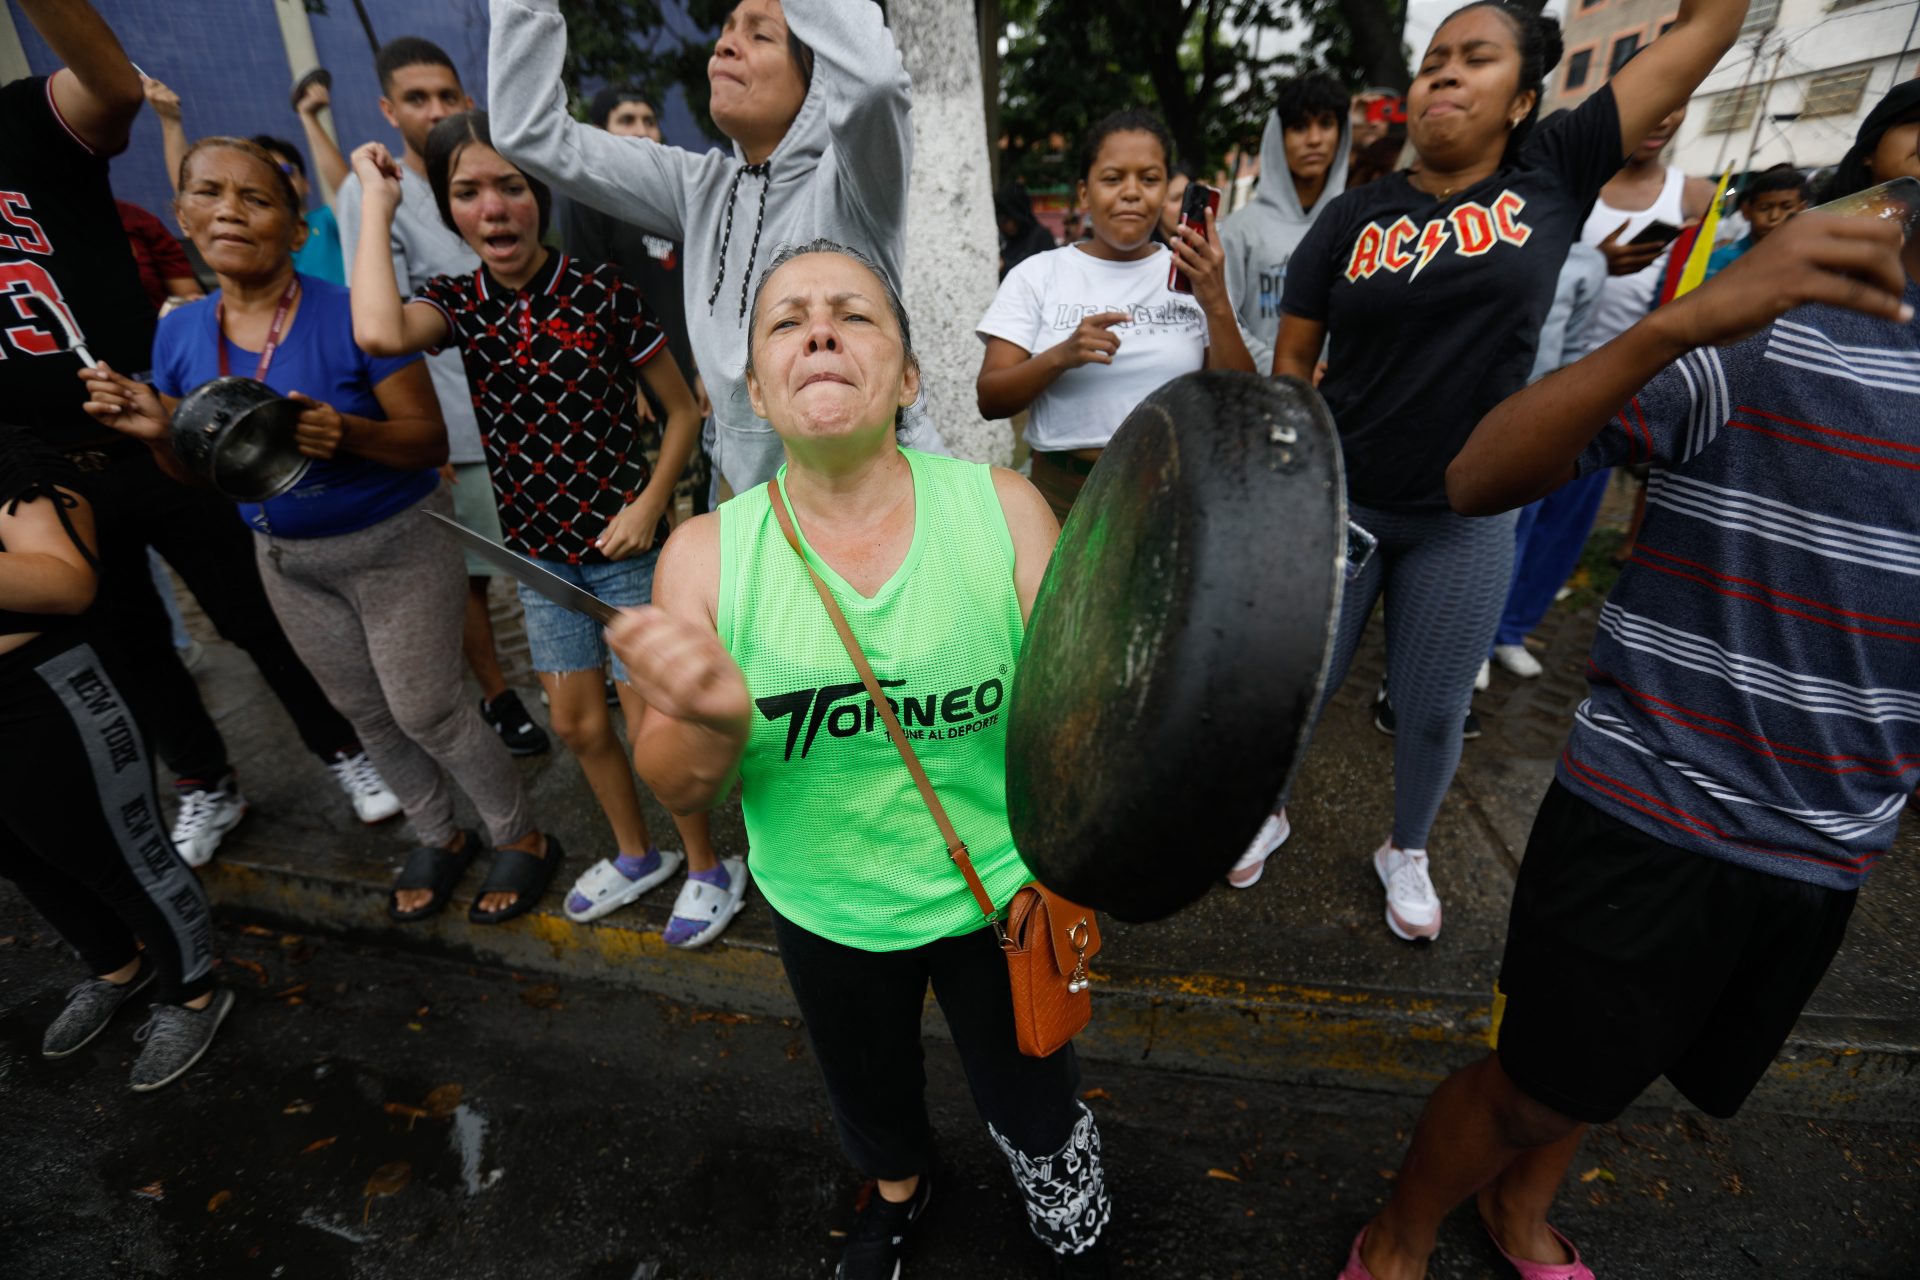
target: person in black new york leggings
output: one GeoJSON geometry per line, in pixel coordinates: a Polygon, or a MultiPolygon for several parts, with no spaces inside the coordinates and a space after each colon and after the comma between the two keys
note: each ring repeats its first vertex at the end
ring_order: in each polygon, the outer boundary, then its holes
{"type": "Polygon", "coordinates": [[[145,744],[113,665],[94,640],[98,622],[90,613],[99,580],[92,506],[80,495],[83,479],[67,460],[17,427],[0,426],[0,760],[0,874],[9,879],[84,961],[92,977],[75,985],[42,1042],[46,1057],[69,1057],[100,1033],[120,1006],[151,984],[158,995],[130,1081],[134,1090],[153,1090],[181,1076],[203,1054],[233,1003],[232,992],[215,989],[211,907],[193,872],[176,853],[162,819],[145,744]]]}

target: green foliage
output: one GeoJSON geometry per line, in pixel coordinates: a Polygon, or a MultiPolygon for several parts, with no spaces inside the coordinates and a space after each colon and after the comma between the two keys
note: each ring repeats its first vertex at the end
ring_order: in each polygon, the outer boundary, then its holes
{"type": "Polygon", "coordinates": [[[1002,64],[1000,125],[1009,140],[1005,169],[1033,186],[1072,183],[1076,140],[1100,117],[1126,106],[1146,106],[1166,119],[1183,162],[1205,169],[1218,165],[1233,146],[1256,148],[1278,78],[1323,66],[1354,88],[1382,80],[1404,86],[1408,79],[1402,39],[1406,0],[1003,0],[1007,45],[1002,64]],[[1058,137],[1066,146],[1056,151],[1048,139],[1058,137]],[[1282,38],[1298,50],[1281,52],[1282,38]]]}
{"type": "MultiPolygon", "coordinates": [[[[687,18],[669,22],[658,0],[561,0],[560,7],[568,25],[569,47],[563,79],[577,99],[583,80],[635,85],[657,97],[678,85],[701,128],[713,139],[720,136],[708,113],[709,87],[705,70],[714,39],[709,33],[718,29],[735,0],[680,0],[687,18]]],[[[694,139],[674,139],[684,144],[697,145],[694,139]]]]}

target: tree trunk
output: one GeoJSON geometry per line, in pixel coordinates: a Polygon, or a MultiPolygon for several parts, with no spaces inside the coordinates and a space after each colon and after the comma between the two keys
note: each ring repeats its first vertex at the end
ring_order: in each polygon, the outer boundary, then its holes
{"type": "Polygon", "coordinates": [[[1389,87],[1404,92],[1410,84],[1410,74],[1404,50],[1405,4],[1396,5],[1390,0],[1335,0],[1336,8],[1345,20],[1355,60],[1362,69],[1369,86],[1389,87]]]}

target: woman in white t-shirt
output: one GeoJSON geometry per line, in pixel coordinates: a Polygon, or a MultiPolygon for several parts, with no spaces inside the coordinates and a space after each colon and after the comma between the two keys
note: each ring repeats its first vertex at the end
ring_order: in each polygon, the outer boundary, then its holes
{"type": "Polygon", "coordinates": [[[1142,398],[1176,376],[1208,367],[1256,371],[1241,337],[1225,284],[1224,260],[1211,214],[1205,238],[1183,227],[1170,250],[1152,240],[1168,182],[1173,145],[1165,125],[1150,112],[1134,109],[1114,113],[1095,125],[1083,147],[1079,199],[1090,209],[1093,239],[1026,258],[1010,271],[976,330],[987,347],[976,385],[980,412],[991,419],[1031,410],[1025,438],[1033,452],[1032,479],[1063,522],[1103,447],[1142,398]],[[1191,296],[1169,289],[1170,270],[1176,262],[1192,284],[1191,296]]]}

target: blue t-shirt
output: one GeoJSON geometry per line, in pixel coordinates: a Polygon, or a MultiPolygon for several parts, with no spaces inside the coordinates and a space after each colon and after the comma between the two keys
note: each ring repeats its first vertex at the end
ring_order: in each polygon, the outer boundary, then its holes
{"type": "MultiPolygon", "coordinates": [[[[391,359],[368,356],[354,344],[348,289],[301,275],[301,301],[263,380],[278,393],[298,391],[349,415],[385,420],[373,388],[393,373],[421,358],[417,355],[391,359]]],[[[295,488],[263,504],[240,503],[242,516],[253,529],[280,538],[315,538],[348,533],[375,525],[424,498],[439,483],[435,469],[400,470],[344,453],[331,461],[315,460],[295,488]]],[[[216,317],[217,291],[207,298],[178,308],[160,321],[154,342],[153,384],[160,393],[177,399],[219,375],[218,342],[226,341],[231,374],[252,377],[260,354],[243,349],[219,335],[216,317]]]]}
{"type": "Polygon", "coordinates": [[[296,272],[344,286],[347,282],[339,225],[331,207],[323,204],[307,212],[305,220],[309,233],[305,243],[293,256],[296,272]]]}
{"type": "MultiPolygon", "coordinates": [[[[1857,887],[1892,841],[1908,798],[1920,781],[1920,507],[1913,499],[1920,444],[1920,322],[1899,324],[1828,306],[1807,304],[1742,343],[1693,350],[1655,376],[1597,436],[1580,460],[1582,474],[1618,464],[1651,463],[1645,518],[1630,561],[1602,611],[1588,666],[1589,689],[1559,764],[1559,781],[1612,816],[1669,844],[1771,874],[1843,890],[1857,887]]],[[[1920,303],[1920,286],[1908,284],[1906,301],[1920,303]]]]}
{"type": "Polygon", "coordinates": [[[1711,254],[1704,279],[1711,279],[1714,275],[1750,250],[1754,244],[1751,233],[1735,241],[1717,248],[1711,254]]]}

